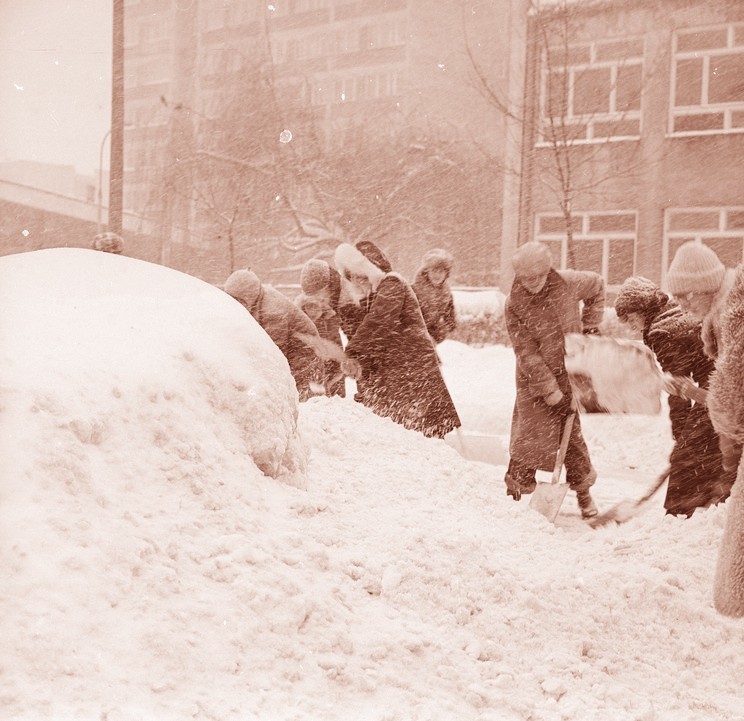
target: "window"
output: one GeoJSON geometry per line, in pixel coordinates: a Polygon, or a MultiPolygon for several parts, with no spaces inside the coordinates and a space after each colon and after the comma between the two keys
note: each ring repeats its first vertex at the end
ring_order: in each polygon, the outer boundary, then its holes
{"type": "Polygon", "coordinates": [[[546,213],[537,215],[535,239],[550,247],[555,264],[560,268],[570,267],[581,270],[591,270],[601,274],[607,285],[616,286],[634,274],[636,240],[637,236],[637,215],[635,211],[620,210],[599,212],[572,212],[573,259],[571,259],[568,246],[565,219],[560,213],[546,213]]]}
{"type": "Polygon", "coordinates": [[[728,132],[744,132],[744,23],[733,23],[724,26],[679,30],[674,34],[671,91],[672,95],[669,125],[671,135],[689,135],[728,132]]]}
{"type": "Polygon", "coordinates": [[[718,207],[666,209],[664,221],[664,237],[662,261],[664,276],[678,247],[688,241],[701,242],[712,248],[727,267],[734,267],[744,260],[744,205],[731,207],[718,207]]]}
{"type": "Polygon", "coordinates": [[[620,40],[607,40],[571,45],[567,47],[550,47],[543,53],[540,98],[541,120],[538,144],[550,143],[553,136],[552,128],[566,126],[568,130],[567,140],[572,143],[614,139],[635,139],[640,138],[642,81],[643,77],[643,41],[640,37],[620,40]]]}

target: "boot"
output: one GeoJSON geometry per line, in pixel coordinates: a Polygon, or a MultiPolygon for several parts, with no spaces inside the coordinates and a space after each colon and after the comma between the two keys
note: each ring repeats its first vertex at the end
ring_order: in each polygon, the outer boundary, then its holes
{"type": "Polygon", "coordinates": [[[596,505],[590,494],[589,490],[577,491],[577,499],[582,518],[586,520],[594,517],[598,515],[598,510],[596,505]]]}

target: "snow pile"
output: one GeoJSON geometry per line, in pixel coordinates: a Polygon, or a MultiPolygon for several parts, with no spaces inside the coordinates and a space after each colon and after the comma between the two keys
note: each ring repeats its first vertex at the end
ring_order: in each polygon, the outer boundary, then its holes
{"type": "MultiPolygon", "coordinates": [[[[140,296],[121,299],[136,330],[119,343],[107,329],[117,316],[114,293],[76,301],[44,291],[40,308],[3,314],[1,354],[3,439],[0,496],[0,638],[0,718],[129,721],[157,719],[431,721],[587,720],[739,720],[744,625],[715,614],[710,599],[714,561],[726,509],[701,511],[688,521],[663,517],[660,502],[626,525],[592,531],[580,519],[571,493],[555,526],[504,494],[503,467],[467,462],[443,441],[422,438],[346,399],[316,398],[300,406],[299,432],[311,451],[306,474],[282,475],[307,480],[305,489],[260,474],[241,443],[245,419],[236,422],[234,379],[257,388],[265,377],[240,372],[232,342],[213,352],[217,325],[253,335],[218,295],[199,299],[215,311],[209,325],[202,322],[186,286],[177,303],[192,333],[158,341],[165,316],[140,296]],[[143,352],[135,336],[148,339],[150,358],[119,368],[113,356],[77,335],[54,330],[73,311],[109,343],[143,352]],[[20,329],[47,329],[55,343],[43,362],[19,351],[39,344],[18,338],[20,329]],[[218,354],[208,374],[183,369],[218,354]],[[182,356],[186,340],[194,361],[168,361],[182,356]],[[69,421],[84,419],[79,438],[69,421]]],[[[666,460],[671,440],[664,416],[583,417],[582,423],[600,477],[595,494],[601,507],[644,491],[666,460]]],[[[507,438],[513,393],[514,354],[504,347],[473,349],[448,340],[439,347],[443,371],[467,430],[507,438]]],[[[254,428],[256,447],[268,447],[291,421],[293,405],[287,402],[265,429],[254,428]]],[[[267,357],[273,386],[284,399],[285,366],[267,357]]]]}

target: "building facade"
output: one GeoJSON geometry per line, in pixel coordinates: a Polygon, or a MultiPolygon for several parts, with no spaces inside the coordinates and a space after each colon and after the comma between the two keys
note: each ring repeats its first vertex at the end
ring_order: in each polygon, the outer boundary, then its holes
{"type": "MultiPolygon", "coordinates": [[[[224,276],[232,266],[260,265],[252,251],[243,253],[243,238],[228,229],[231,258],[225,258],[225,231],[216,232],[185,191],[169,184],[165,170],[178,168],[181,178],[197,153],[224,176],[237,177],[241,162],[210,145],[220,132],[215,123],[236,78],[247,66],[260,67],[272,89],[272,99],[312,117],[322,149],[343,141],[350,127],[364,125],[376,129],[417,126],[444,142],[459,143],[470,152],[490,158],[495,169],[502,154],[503,116],[486,97],[473,72],[474,56],[497,85],[505,72],[508,38],[502,19],[509,0],[476,6],[459,0],[214,0],[125,0],[125,207],[159,223],[163,247],[162,262],[208,277],[224,276]]],[[[499,268],[500,168],[481,184],[487,242],[451,248],[463,268],[499,268]]],[[[412,238],[410,252],[393,244],[389,250],[407,275],[415,270],[414,262],[432,241],[412,238]]],[[[289,109],[281,142],[302,141],[289,109]]],[[[473,199],[462,195],[462,212],[466,214],[473,199]]],[[[257,90],[256,104],[267,104],[266,96],[257,90]]],[[[250,163],[276,162],[274,158],[255,158],[250,163]]],[[[271,264],[288,262],[268,253],[271,264]]],[[[292,187],[292,195],[302,197],[303,187],[292,187]]],[[[287,227],[276,227],[276,235],[286,234],[287,227]]]]}
{"type": "Polygon", "coordinates": [[[521,195],[522,243],[530,238],[546,242],[562,265],[601,271],[611,290],[632,274],[641,274],[664,285],[666,271],[678,246],[689,239],[708,244],[729,267],[744,259],[744,3],[733,0],[627,0],[621,3],[599,0],[545,13],[530,19],[524,143],[525,168],[521,195]]]}

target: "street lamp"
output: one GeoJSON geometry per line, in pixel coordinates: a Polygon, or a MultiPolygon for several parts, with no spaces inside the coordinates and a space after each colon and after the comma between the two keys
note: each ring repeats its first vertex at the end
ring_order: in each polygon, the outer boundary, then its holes
{"type": "Polygon", "coordinates": [[[97,217],[96,232],[97,234],[101,232],[102,224],[102,187],[103,165],[103,155],[105,143],[110,136],[112,132],[110,128],[103,137],[100,145],[99,158],[98,188],[97,203],[97,217]]]}

